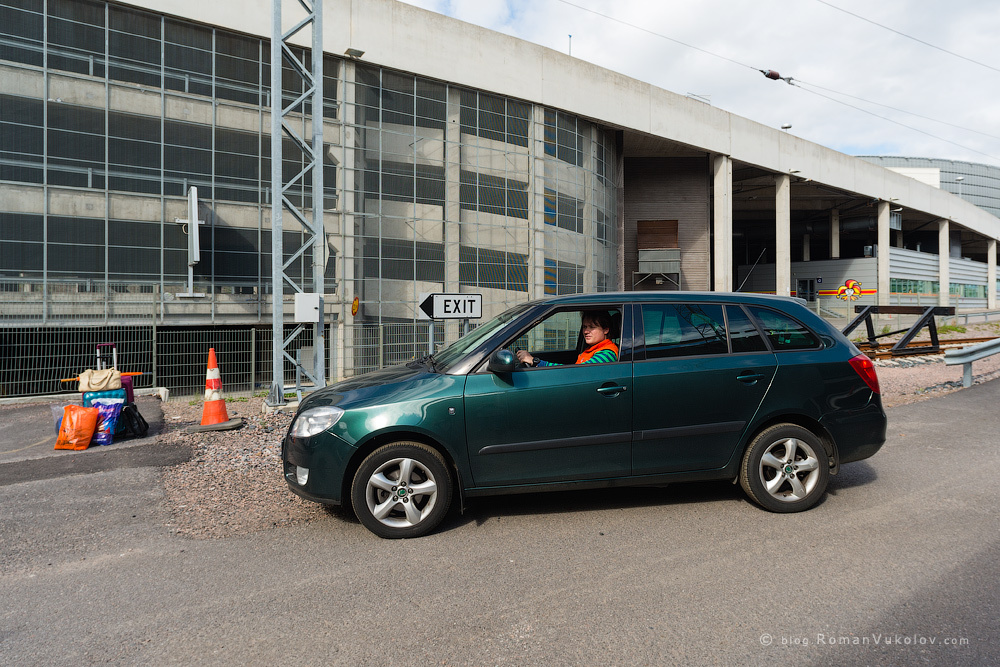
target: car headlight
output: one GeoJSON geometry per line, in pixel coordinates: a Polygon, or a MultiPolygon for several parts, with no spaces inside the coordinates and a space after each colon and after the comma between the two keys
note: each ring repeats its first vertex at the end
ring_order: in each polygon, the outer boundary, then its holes
{"type": "Polygon", "coordinates": [[[296,417],[291,430],[291,436],[298,438],[310,437],[328,429],[336,423],[344,413],[343,409],[333,406],[322,406],[303,411],[296,417]]]}

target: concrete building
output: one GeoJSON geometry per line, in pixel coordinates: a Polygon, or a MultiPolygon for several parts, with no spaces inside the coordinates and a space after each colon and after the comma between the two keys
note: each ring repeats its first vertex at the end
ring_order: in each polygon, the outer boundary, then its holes
{"type": "MultiPolygon", "coordinates": [[[[328,0],[324,7],[324,215],[327,237],[325,316],[332,326],[330,376],[347,375],[422,352],[434,342],[416,316],[421,293],[446,292],[482,293],[486,317],[519,302],[548,294],[626,289],[760,290],[834,301],[849,279],[860,283],[859,302],[890,303],[895,280],[924,279],[929,297],[966,307],[996,307],[996,216],[935,186],[548,49],[390,0],[328,0]],[[935,293],[937,284],[959,285],[959,296],[935,293]]],[[[100,0],[6,0],[0,11],[0,325],[37,338],[54,326],[175,328],[184,339],[234,326],[260,329],[262,344],[271,309],[269,127],[271,2],[168,0],[123,3],[100,0]],[[188,260],[185,194],[192,185],[198,188],[202,260],[194,269],[193,297],[186,297],[188,260]]],[[[303,252],[288,268],[308,280],[311,252],[303,252]]],[[[284,173],[293,175],[303,164],[286,154],[284,173]]],[[[297,248],[297,234],[285,228],[285,248],[297,248]]],[[[250,376],[268,372],[263,361],[250,376]]]]}

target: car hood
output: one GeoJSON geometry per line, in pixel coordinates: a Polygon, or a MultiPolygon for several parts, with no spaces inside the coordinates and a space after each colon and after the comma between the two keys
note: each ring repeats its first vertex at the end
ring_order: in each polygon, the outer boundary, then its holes
{"type": "Polygon", "coordinates": [[[379,403],[386,403],[411,398],[430,382],[442,378],[441,374],[418,362],[388,367],[338,382],[312,393],[302,400],[299,411],[325,405],[335,405],[345,409],[379,403]]]}

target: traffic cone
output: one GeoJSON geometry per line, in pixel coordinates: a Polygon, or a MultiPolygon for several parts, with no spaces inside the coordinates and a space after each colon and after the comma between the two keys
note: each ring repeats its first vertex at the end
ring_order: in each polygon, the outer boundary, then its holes
{"type": "Polygon", "coordinates": [[[221,377],[214,348],[210,348],[206,375],[205,394],[201,426],[192,426],[185,430],[191,431],[230,430],[242,426],[242,418],[229,419],[225,401],[222,397],[222,388],[221,377]]]}

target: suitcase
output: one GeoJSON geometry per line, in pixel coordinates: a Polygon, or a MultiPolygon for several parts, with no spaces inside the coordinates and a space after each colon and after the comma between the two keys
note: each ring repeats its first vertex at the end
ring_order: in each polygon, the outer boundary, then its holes
{"type": "MultiPolygon", "coordinates": [[[[95,392],[87,392],[83,393],[83,407],[93,407],[93,400],[100,398],[120,398],[124,400],[123,407],[128,404],[127,399],[127,393],[123,384],[123,388],[114,390],[110,390],[95,392]]],[[[125,424],[119,416],[113,435],[115,437],[121,437],[125,431],[125,424]]]]}
{"type": "Polygon", "coordinates": [[[121,387],[126,393],[126,403],[134,403],[134,399],[133,380],[132,376],[123,376],[121,378],[121,387]]]}
{"type": "Polygon", "coordinates": [[[92,400],[99,398],[120,398],[127,403],[127,391],[123,388],[119,389],[93,392],[84,392],[82,401],[83,407],[93,407],[92,400]]]}
{"type": "MultiPolygon", "coordinates": [[[[96,345],[96,369],[101,370],[105,368],[117,368],[117,349],[115,343],[101,343],[96,345]],[[107,348],[110,348],[110,360],[106,359],[107,348]]],[[[134,396],[133,381],[131,376],[122,375],[121,380],[121,387],[126,393],[125,395],[126,403],[134,403],[134,396]]],[[[86,401],[83,406],[88,407],[86,401]]]]}

